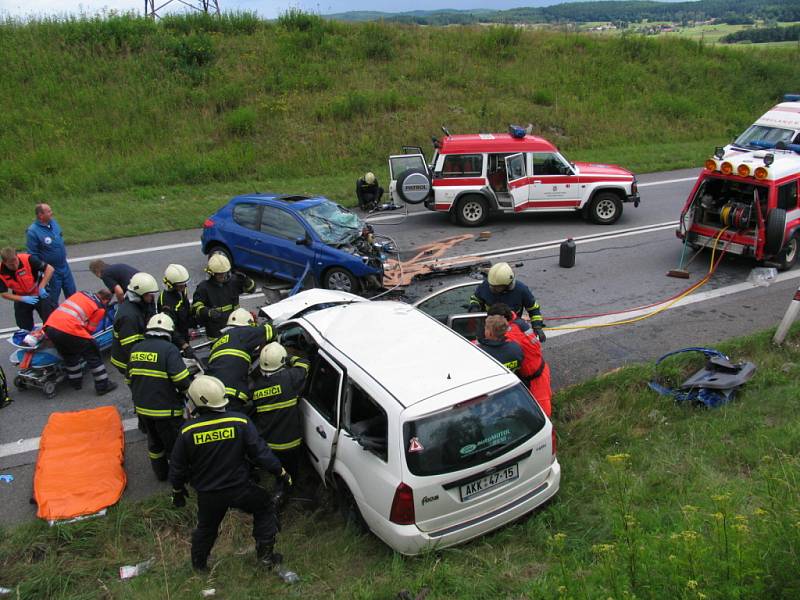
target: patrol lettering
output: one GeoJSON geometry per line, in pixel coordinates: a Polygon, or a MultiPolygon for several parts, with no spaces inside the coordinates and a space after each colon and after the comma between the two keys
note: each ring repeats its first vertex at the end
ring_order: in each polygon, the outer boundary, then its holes
{"type": "Polygon", "coordinates": [[[130,362],[145,362],[154,363],[158,362],[158,352],[147,352],[139,351],[137,352],[132,352],[130,356],[130,362]]]}
{"type": "Polygon", "coordinates": [[[229,340],[229,335],[227,334],[218,339],[213,345],[212,347],[212,351],[217,349],[220,346],[227,343],[229,340]]]}
{"type": "Polygon", "coordinates": [[[216,429],[208,431],[195,433],[193,435],[194,445],[200,445],[205,443],[214,442],[235,438],[235,427],[226,427],[224,428],[216,429]]]}
{"type": "Polygon", "coordinates": [[[253,395],[253,400],[256,400],[281,394],[282,388],[280,384],[278,384],[266,388],[260,389],[255,391],[253,395]]]}

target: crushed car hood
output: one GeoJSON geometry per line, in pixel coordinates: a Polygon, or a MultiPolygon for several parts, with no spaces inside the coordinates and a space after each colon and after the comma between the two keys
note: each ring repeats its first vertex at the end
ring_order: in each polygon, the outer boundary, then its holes
{"type": "Polygon", "coordinates": [[[353,302],[367,301],[362,297],[342,291],[314,288],[289,297],[276,303],[264,306],[259,309],[259,314],[270,319],[274,325],[279,325],[300,313],[310,308],[353,302]]]}

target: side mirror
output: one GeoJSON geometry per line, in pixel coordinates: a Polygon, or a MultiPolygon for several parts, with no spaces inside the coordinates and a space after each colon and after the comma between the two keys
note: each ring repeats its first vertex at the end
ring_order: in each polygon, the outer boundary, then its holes
{"type": "Polygon", "coordinates": [[[295,241],[296,245],[310,245],[311,240],[310,239],[308,235],[303,236],[297,237],[295,241]]]}

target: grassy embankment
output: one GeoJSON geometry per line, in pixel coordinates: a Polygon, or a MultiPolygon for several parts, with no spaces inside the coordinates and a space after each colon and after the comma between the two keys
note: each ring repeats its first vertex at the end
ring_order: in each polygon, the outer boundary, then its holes
{"type": "Polygon", "coordinates": [[[386,182],[386,156],[408,143],[428,148],[443,122],[454,132],[503,131],[509,122],[534,123],[535,131],[554,141],[573,159],[615,162],[641,172],[698,165],[714,145],[725,142],[746,126],[800,77],[797,49],[742,53],[689,41],[523,31],[505,27],[431,28],[331,22],[292,12],[273,23],[233,14],[219,19],[180,17],[155,22],[127,17],[60,22],[0,23],[0,88],[0,191],[4,206],[0,242],[21,245],[34,201],[50,200],[71,242],[199,226],[205,216],[233,194],[258,190],[321,193],[352,204],[355,178],[370,169],[386,182]]]}
{"type": "MultiPolygon", "coordinates": [[[[650,391],[645,384],[656,372],[651,365],[629,367],[558,393],[554,402],[563,485],[555,501],[528,518],[466,545],[410,559],[395,554],[371,535],[359,536],[329,509],[305,513],[291,509],[278,542],[288,564],[300,573],[302,582],[291,588],[256,569],[248,519],[239,514],[228,516],[213,556],[215,565],[210,580],[193,575],[188,564],[194,500],[182,511],[169,508],[168,491],[144,502],[113,507],[106,518],[51,529],[41,522],[0,533],[0,586],[17,587],[21,598],[129,598],[133,599],[198,598],[202,589],[215,587],[219,598],[294,598],[393,599],[401,589],[431,588],[427,599],[546,598],[676,598],[696,600],[742,598],[798,598],[800,583],[797,568],[800,549],[800,431],[796,415],[800,409],[800,346],[797,328],[784,349],[774,349],[766,332],[722,345],[734,360],[754,360],[759,371],[734,403],[713,411],[678,405],[650,391]],[[155,556],[154,568],[138,578],[119,582],[117,568],[155,556]]],[[[694,358],[676,359],[659,367],[658,375],[677,383],[702,364],[694,358]]]]}

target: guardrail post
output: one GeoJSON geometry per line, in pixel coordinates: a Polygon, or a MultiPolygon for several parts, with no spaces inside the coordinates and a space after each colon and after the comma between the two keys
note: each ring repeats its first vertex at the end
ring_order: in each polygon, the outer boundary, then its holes
{"type": "Polygon", "coordinates": [[[772,340],[774,344],[778,345],[782,344],[790,328],[800,311],[800,287],[798,287],[794,294],[793,298],[780,323],[772,340]]]}

